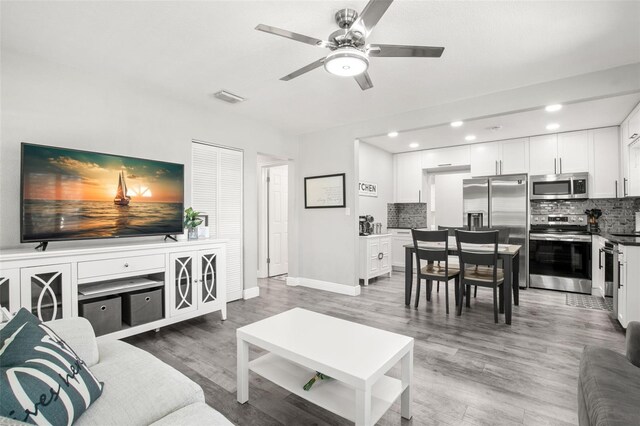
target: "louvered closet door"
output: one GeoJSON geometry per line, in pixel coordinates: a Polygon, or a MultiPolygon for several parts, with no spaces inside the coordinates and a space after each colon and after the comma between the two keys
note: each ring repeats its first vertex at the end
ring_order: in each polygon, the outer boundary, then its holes
{"type": "Polygon", "coordinates": [[[236,300],[242,298],[243,286],[243,256],[242,243],[243,203],[243,152],[221,148],[201,143],[195,142],[192,145],[192,205],[195,210],[200,211],[209,215],[210,237],[215,238],[228,239],[227,250],[227,273],[227,301],[236,300]]]}
{"type": "Polygon", "coordinates": [[[220,149],[219,153],[220,159],[218,219],[218,238],[230,239],[227,248],[227,296],[229,301],[242,298],[243,286],[243,254],[242,250],[243,198],[243,153],[239,151],[220,149]]]}

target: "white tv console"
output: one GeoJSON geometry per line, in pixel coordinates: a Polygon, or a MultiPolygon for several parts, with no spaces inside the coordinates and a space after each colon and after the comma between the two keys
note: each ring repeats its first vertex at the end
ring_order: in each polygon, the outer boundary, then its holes
{"type": "MultiPolygon", "coordinates": [[[[130,280],[134,278],[149,283],[129,288],[125,285],[105,285],[105,291],[98,295],[106,298],[147,289],[163,289],[163,318],[135,326],[128,326],[123,322],[120,330],[103,335],[100,339],[118,339],[154,329],[212,312],[221,311],[222,319],[226,319],[226,240],[216,239],[202,239],[193,241],[140,242],[131,240],[124,243],[99,245],[82,241],[76,248],[59,248],[52,244],[47,251],[35,251],[32,246],[13,250],[3,250],[0,254],[0,306],[14,313],[22,307],[29,309],[43,321],[79,316],[79,304],[87,297],[81,294],[84,285],[94,288],[96,283],[115,280],[130,280]]],[[[95,290],[91,297],[95,299],[95,290]]]]}

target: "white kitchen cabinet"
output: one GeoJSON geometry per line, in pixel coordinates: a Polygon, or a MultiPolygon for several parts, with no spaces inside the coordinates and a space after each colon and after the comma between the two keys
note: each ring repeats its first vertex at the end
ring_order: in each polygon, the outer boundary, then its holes
{"type": "Polygon", "coordinates": [[[509,174],[528,173],[529,163],[528,138],[517,139],[471,145],[471,172],[472,176],[502,175],[509,174]]]}
{"type": "Polygon", "coordinates": [[[392,267],[395,268],[403,269],[405,265],[405,250],[404,245],[412,243],[411,229],[391,229],[391,240],[392,238],[391,257],[392,267]]]}
{"type": "Polygon", "coordinates": [[[631,113],[626,121],[627,121],[627,140],[634,140],[640,136],[640,104],[635,107],[635,108],[631,113]]]}
{"type": "Polygon", "coordinates": [[[359,236],[360,246],[360,257],[359,278],[364,281],[364,285],[368,285],[370,279],[385,274],[391,274],[391,234],[378,234],[380,235],[359,236]]]}
{"type": "Polygon", "coordinates": [[[410,152],[408,153],[396,154],[394,157],[394,180],[395,196],[394,198],[396,203],[404,203],[421,202],[424,198],[422,195],[422,177],[421,152],[410,152]]]}
{"type": "Polygon", "coordinates": [[[558,134],[557,146],[558,168],[558,173],[582,173],[588,171],[588,130],[563,133],[558,134]]]}
{"type": "Polygon", "coordinates": [[[619,135],[618,126],[591,130],[589,130],[589,198],[615,198],[622,197],[622,188],[620,184],[619,167],[619,135]]]}
{"type": "Polygon", "coordinates": [[[196,294],[198,282],[197,252],[190,251],[181,253],[170,253],[169,279],[171,284],[169,288],[170,312],[170,316],[172,317],[186,313],[197,311],[197,294],[196,294]]]}
{"type": "Polygon", "coordinates": [[[462,146],[421,151],[421,165],[422,169],[434,169],[446,167],[453,167],[468,166],[470,163],[470,145],[462,146]]]}
{"type": "Polygon", "coordinates": [[[501,155],[500,174],[524,174],[529,172],[529,142],[528,138],[520,138],[518,139],[506,140],[501,142],[501,155]]]}
{"type": "Polygon", "coordinates": [[[470,169],[472,176],[486,176],[499,174],[499,160],[501,160],[501,146],[500,142],[491,142],[471,145],[471,154],[470,169]]]}
{"type": "Polygon", "coordinates": [[[550,134],[548,135],[529,137],[529,171],[530,175],[538,175],[557,174],[557,134],[550,134]]]}
{"type": "Polygon", "coordinates": [[[619,254],[618,259],[620,263],[619,268],[619,287],[613,291],[617,291],[617,310],[618,312],[617,319],[625,329],[631,321],[640,321],[640,283],[637,279],[640,273],[640,246],[621,245],[618,245],[619,254]]]}
{"type": "Polygon", "coordinates": [[[595,234],[592,237],[592,295],[604,297],[604,288],[605,276],[604,261],[605,255],[602,251],[605,247],[605,239],[595,234]]]}
{"type": "Polygon", "coordinates": [[[626,147],[628,166],[628,178],[626,182],[626,196],[633,197],[640,196],[640,137],[638,137],[626,147]]]}
{"type": "Polygon", "coordinates": [[[588,131],[580,131],[546,135],[531,137],[529,147],[530,151],[529,162],[529,173],[532,175],[538,175],[568,173],[579,173],[586,172],[589,166],[588,155],[588,148],[589,142],[588,131]]]}

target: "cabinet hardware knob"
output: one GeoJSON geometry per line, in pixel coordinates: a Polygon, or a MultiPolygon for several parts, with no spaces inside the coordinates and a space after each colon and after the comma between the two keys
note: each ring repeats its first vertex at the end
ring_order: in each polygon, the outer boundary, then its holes
{"type": "Polygon", "coordinates": [[[124,265],[125,268],[129,267],[129,265],[130,264],[126,263],[124,265]]]}
{"type": "Polygon", "coordinates": [[[106,309],[106,305],[103,305],[99,308],[103,311],[107,310],[106,309]]]}
{"type": "Polygon", "coordinates": [[[378,255],[378,259],[381,260],[383,259],[384,255],[383,253],[379,253],[378,255]]]}
{"type": "Polygon", "coordinates": [[[148,302],[149,302],[151,298],[148,296],[146,298],[145,296],[145,301],[148,302]]]}

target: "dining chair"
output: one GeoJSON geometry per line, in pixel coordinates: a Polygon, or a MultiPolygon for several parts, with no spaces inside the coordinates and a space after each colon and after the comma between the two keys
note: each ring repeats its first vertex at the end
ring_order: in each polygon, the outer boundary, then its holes
{"type": "Polygon", "coordinates": [[[498,267],[498,249],[499,231],[462,231],[456,230],[456,241],[460,263],[459,299],[457,315],[461,315],[464,296],[466,294],[466,306],[470,308],[471,286],[487,287],[493,289],[494,321],[498,324],[498,313],[502,308],[504,301],[503,289],[504,279],[504,270],[498,267]]]}
{"type": "Polygon", "coordinates": [[[455,279],[455,300],[458,301],[459,281],[460,269],[449,266],[448,245],[448,233],[446,230],[442,231],[423,231],[412,229],[412,236],[415,250],[417,270],[417,285],[416,290],[415,309],[419,304],[419,300],[421,284],[421,280],[425,279],[427,284],[426,295],[427,301],[431,301],[432,282],[445,282],[445,287],[446,313],[449,314],[449,291],[448,283],[451,279],[455,279]],[[422,266],[422,261],[427,261],[426,265],[422,266]],[[426,248],[429,244],[431,247],[426,248]]]}

